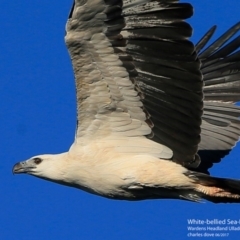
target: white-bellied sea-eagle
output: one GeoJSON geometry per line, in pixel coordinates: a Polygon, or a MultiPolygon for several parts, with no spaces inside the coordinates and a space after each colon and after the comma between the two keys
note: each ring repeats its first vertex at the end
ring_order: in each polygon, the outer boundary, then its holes
{"type": "Polygon", "coordinates": [[[223,202],[240,202],[240,180],[213,177],[209,175],[208,169],[228,154],[239,139],[240,131],[240,108],[233,104],[240,100],[240,37],[232,37],[240,28],[239,22],[208,47],[205,47],[217,27],[211,28],[195,46],[189,39],[192,34],[192,28],[185,20],[193,15],[192,5],[173,0],[75,0],[66,25],[65,41],[72,61],[75,77],[77,101],[77,126],[75,140],[67,153],[39,155],[15,164],[13,168],[13,173],[25,173],[68,186],[75,187],[107,198],[129,200],[158,199],[164,198],[188,200],[198,202],[203,198],[216,203],[223,202]]]}

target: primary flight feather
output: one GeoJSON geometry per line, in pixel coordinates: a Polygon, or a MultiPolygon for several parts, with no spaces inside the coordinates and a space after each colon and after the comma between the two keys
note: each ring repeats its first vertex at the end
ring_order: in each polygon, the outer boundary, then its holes
{"type": "Polygon", "coordinates": [[[173,0],[75,0],[66,25],[65,41],[72,61],[75,77],[77,101],[77,126],[75,140],[67,153],[40,155],[14,165],[13,173],[27,173],[51,181],[81,189],[94,194],[114,199],[135,200],[169,198],[200,202],[202,198],[214,202],[240,202],[240,180],[211,177],[208,173],[209,168],[227,154],[240,138],[240,108],[234,105],[240,98],[240,38],[233,39],[233,36],[240,28],[240,23],[235,25],[210,46],[202,50],[215,31],[216,26],[209,30],[195,47],[189,39],[192,33],[192,28],[185,20],[193,15],[192,5],[173,0]]]}

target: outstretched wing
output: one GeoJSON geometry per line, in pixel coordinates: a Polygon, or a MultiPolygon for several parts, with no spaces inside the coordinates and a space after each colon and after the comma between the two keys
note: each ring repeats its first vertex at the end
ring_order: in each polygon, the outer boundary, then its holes
{"type": "Polygon", "coordinates": [[[199,52],[199,57],[202,62],[201,70],[203,74],[205,86],[204,87],[204,113],[202,119],[203,119],[201,127],[201,141],[199,145],[199,154],[201,158],[201,163],[198,170],[205,172],[215,163],[220,161],[224,156],[228,154],[235,145],[239,138],[240,134],[240,107],[234,105],[235,102],[240,101],[240,50],[237,49],[240,47],[240,37],[232,38],[240,30],[240,23],[237,23],[203,51],[201,51],[212,36],[216,28],[215,26],[208,31],[196,46],[196,50],[199,52]]]}
{"type": "Polygon", "coordinates": [[[134,144],[134,137],[145,136],[172,149],[173,153],[173,160],[185,165],[194,163],[200,140],[200,128],[203,104],[202,99],[202,77],[200,71],[200,63],[195,52],[194,46],[188,39],[192,33],[192,28],[184,20],[192,15],[192,5],[180,3],[175,0],[75,0],[70,16],[67,23],[65,40],[72,60],[76,81],[78,122],[76,140],[86,145],[92,139],[99,139],[110,136],[131,138],[134,144]]]}

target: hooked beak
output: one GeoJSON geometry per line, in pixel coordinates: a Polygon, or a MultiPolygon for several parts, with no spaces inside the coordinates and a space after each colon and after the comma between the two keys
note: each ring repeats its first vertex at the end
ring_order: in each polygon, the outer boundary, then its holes
{"type": "Polygon", "coordinates": [[[23,162],[16,163],[13,167],[12,171],[13,173],[14,174],[27,173],[31,172],[32,169],[37,167],[34,166],[28,162],[27,161],[23,161],[23,162]]]}

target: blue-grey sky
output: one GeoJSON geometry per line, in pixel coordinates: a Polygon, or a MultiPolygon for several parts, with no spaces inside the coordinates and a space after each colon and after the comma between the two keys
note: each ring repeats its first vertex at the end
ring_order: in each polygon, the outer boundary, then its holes
{"type": "MultiPolygon", "coordinates": [[[[198,204],[194,203],[174,200],[156,200],[136,202],[116,201],[106,199],[89,194],[76,189],[62,186],[25,175],[13,176],[11,172],[13,164],[37,154],[46,153],[56,153],[67,151],[74,138],[76,116],[75,93],[72,66],[63,40],[65,24],[72,1],[68,0],[62,1],[36,0],[34,1],[23,0],[19,1],[0,1],[0,20],[1,28],[0,47],[1,51],[0,56],[0,117],[1,134],[0,169],[1,201],[0,208],[0,240],[23,240],[28,239],[35,240],[49,239],[70,240],[81,239],[86,240],[119,239],[123,240],[188,239],[187,219],[193,218],[202,220],[211,219],[228,219],[235,220],[240,218],[240,205],[215,205],[211,203],[198,204]]],[[[190,22],[194,29],[193,41],[195,42],[214,24],[218,25],[216,37],[240,20],[240,0],[188,0],[195,6],[195,13],[190,22]]],[[[240,143],[221,163],[212,168],[211,173],[215,175],[236,178],[240,178],[240,143]]],[[[226,231],[230,235],[222,239],[240,239],[240,231],[226,231]]]]}

